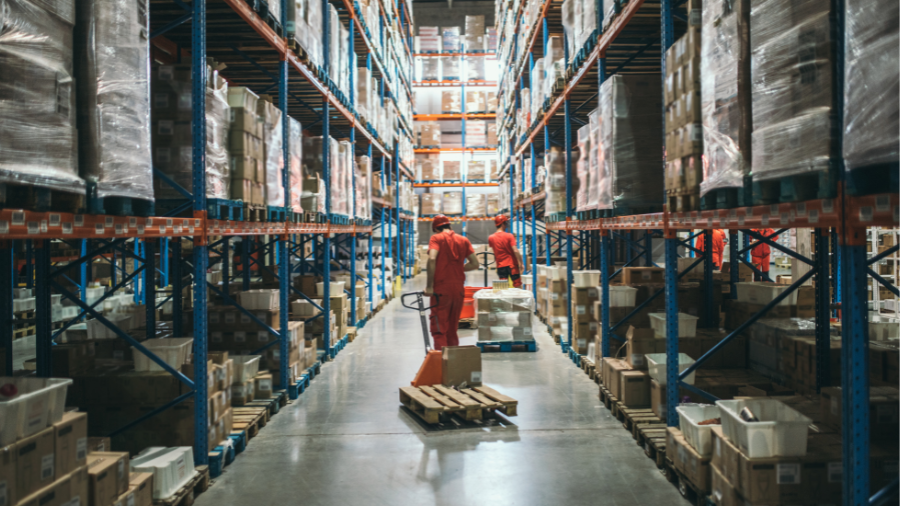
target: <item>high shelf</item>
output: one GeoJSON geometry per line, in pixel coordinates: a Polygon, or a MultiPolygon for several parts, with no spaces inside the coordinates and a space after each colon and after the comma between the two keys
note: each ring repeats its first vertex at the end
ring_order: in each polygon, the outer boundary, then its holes
{"type": "MultiPolygon", "coordinates": [[[[320,29],[325,35],[322,65],[313,64],[307,52],[286,36],[288,1],[281,0],[280,18],[275,20],[265,2],[237,0],[195,0],[189,3],[163,1],[151,2],[150,17],[151,61],[156,64],[190,63],[192,88],[192,193],[157,173],[183,195],[186,202],[162,217],[113,216],[0,209],[0,265],[11,275],[19,265],[25,265],[28,284],[36,289],[36,369],[38,377],[51,377],[53,339],[73,325],[92,317],[183,383],[189,391],[108,435],[112,436],[185,401],[193,400],[195,464],[208,464],[208,295],[220,298],[255,322],[272,337],[256,354],[278,345],[280,385],[294,399],[300,392],[289,380],[288,312],[291,293],[308,300],[316,295],[302,293],[291,284],[292,273],[317,273],[328,281],[334,261],[345,264],[351,279],[365,281],[365,298],[374,306],[378,289],[382,300],[392,295],[394,280],[386,279],[387,261],[394,262],[393,273],[410,278],[414,253],[412,220],[400,200],[401,179],[411,180],[412,138],[408,106],[412,101],[411,81],[412,7],[407,0],[378,1],[377,26],[367,26],[354,0],[321,0],[324,13],[333,4],[350,33],[349,49],[376,78],[379,98],[395,110],[398,125],[391,136],[378,131],[357,112],[353,93],[345,97],[331,79],[329,57],[330,16],[324,15],[320,29]],[[326,210],[310,221],[283,210],[292,208],[287,120],[282,122],[284,138],[282,184],[285,195],[284,207],[270,208],[262,222],[220,219],[206,195],[206,98],[208,57],[224,65],[220,73],[231,85],[248,87],[257,94],[272,94],[281,113],[300,121],[307,136],[323,136],[322,176],[326,210]],[[193,296],[193,377],[188,377],[148,350],[128,332],[100,314],[104,299],[133,287],[136,301],[146,304],[146,329],[156,329],[157,310],[171,301],[173,336],[182,336],[184,288],[193,296]],[[367,155],[379,177],[379,195],[373,199],[372,220],[358,219],[354,200],[352,216],[333,214],[329,149],[329,135],[350,139],[355,155],[367,155]],[[280,307],[278,324],[269,326],[231,298],[228,285],[239,282],[245,291],[250,288],[252,263],[262,276],[277,280],[280,307]],[[94,262],[113,262],[110,291],[89,305],[85,296],[94,262]],[[51,290],[78,306],[79,316],[51,326],[51,290]],[[81,254],[64,258],[50,258],[50,241],[64,242],[81,254]],[[222,263],[224,275],[220,284],[207,281],[210,264],[222,263]],[[358,241],[366,244],[366,275],[357,272],[358,241]],[[14,254],[19,241],[25,242],[26,255],[14,254]],[[373,258],[376,232],[382,258],[373,258]],[[171,294],[160,303],[156,292],[164,288],[171,294]],[[240,268],[230,269],[235,253],[240,257],[240,268]],[[398,29],[401,38],[388,38],[388,29],[398,29]],[[129,259],[123,271],[116,259],[129,259]]],[[[16,274],[0,278],[0,347],[5,348],[5,371],[13,371],[13,292],[16,274]]],[[[332,336],[326,329],[318,359],[323,362],[336,358],[348,336],[332,336]]],[[[350,326],[363,326],[366,318],[358,318],[355,286],[350,286],[350,326]]],[[[330,283],[324,282],[321,312],[331,312],[330,283]]]]}
{"type": "MultiPolygon", "coordinates": [[[[866,277],[873,279],[897,296],[897,287],[872,270],[873,263],[896,254],[898,245],[867,256],[865,239],[873,227],[898,228],[898,194],[856,195],[848,188],[841,154],[834,159],[840,176],[835,197],[713,210],[619,215],[574,212],[572,175],[573,127],[587,124],[587,112],[596,106],[600,85],[612,75],[622,73],[665,72],[665,52],[686,29],[685,2],[637,0],[617,3],[614,17],[605,21],[600,2],[596,2],[596,29],[576,55],[568,55],[565,75],[521,134],[516,133],[519,92],[533,82],[534,61],[546,54],[549,34],[562,33],[560,0],[543,0],[532,24],[522,23],[526,2],[519,2],[517,9],[509,8],[498,22],[501,67],[514,69],[503,76],[499,87],[508,107],[500,113],[502,153],[501,184],[510,185],[508,208],[520,246],[531,260],[530,273],[536,274],[538,258],[549,266],[554,256],[567,261],[570,300],[573,269],[600,269],[600,298],[604,316],[599,323],[603,357],[609,357],[611,340],[623,341],[609,322],[610,284],[615,252],[627,251],[625,265],[653,266],[652,240],[662,241],[665,248],[665,291],[667,381],[715,401],[715,397],[681,381],[701,364],[806,281],[815,280],[816,391],[829,384],[829,319],[840,315],[842,326],[841,384],[843,391],[843,505],[869,504],[870,496],[885,493],[869,489],[869,345],[866,277]],[[748,251],[757,244],[767,244],[809,267],[809,271],[791,284],[782,296],[767,305],[687,369],[679,373],[677,281],[686,273],[677,271],[678,247],[692,248],[692,239],[703,233],[709,245],[712,229],[725,229],[729,235],[730,261],[751,266],[748,251]],[[536,182],[536,152],[549,153],[553,144],[566,154],[565,208],[558,213],[544,212],[548,194],[542,186],[525,186],[526,175],[536,182]],[[812,259],[764,238],[750,229],[773,228],[782,232],[801,227],[815,230],[812,259]],[[512,43],[506,40],[510,33],[518,37],[512,43]],[[572,262],[579,252],[580,263],[572,262]]],[[[667,388],[667,425],[678,426],[679,388],[667,388]]],[[[837,68],[843,72],[844,15],[839,14],[835,33],[837,68]]],[[[706,260],[701,291],[705,306],[712,307],[712,262],[706,260]]],[[[833,111],[843,111],[842,78],[835,83],[833,111]]],[[[572,347],[572,311],[568,311],[568,334],[560,342],[564,354],[572,347]]],[[[734,295],[739,269],[731,268],[730,289],[734,295]]],[[[833,11],[844,13],[844,1],[831,2],[833,11]]],[[[835,142],[840,153],[842,131],[835,142]]],[[[700,264],[700,257],[688,270],[700,264]]],[[[664,178],[662,162],[659,177],[664,178]]]]}

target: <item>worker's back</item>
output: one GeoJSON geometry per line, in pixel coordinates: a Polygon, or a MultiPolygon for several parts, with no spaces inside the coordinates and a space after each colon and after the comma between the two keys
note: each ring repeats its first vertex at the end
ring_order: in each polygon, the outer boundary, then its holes
{"type": "Polygon", "coordinates": [[[469,239],[449,231],[433,234],[429,244],[429,249],[438,251],[436,262],[434,285],[438,293],[437,287],[463,290],[465,282],[464,264],[467,257],[475,253],[469,239]]]}
{"type": "Polygon", "coordinates": [[[499,230],[489,237],[489,245],[493,251],[497,268],[514,266],[516,263],[514,252],[515,242],[515,236],[512,234],[503,230],[499,230]]]}

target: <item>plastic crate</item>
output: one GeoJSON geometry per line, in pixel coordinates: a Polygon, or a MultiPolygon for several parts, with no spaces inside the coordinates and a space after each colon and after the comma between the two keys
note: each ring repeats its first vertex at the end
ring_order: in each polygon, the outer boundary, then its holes
{"type": "Polygon", "coordinates": [[[710,457],[712,452],[711,429],[714,425],[698,425],[703,421],[721,417],[719,407],[714,405],[690,404],[677,406],[676,409],[680,418],[680,428],[687,442],[703,457],[710,457]]]}
{"type": "Polygon", "coordinates": [[[17,440],[33,435],[60,420],[64,412],[68,386],[73,383],[71,379],[65,378],[0,377],[0,385],[14,384],[19,393],[12,399],[0,402],[0,446],[5,446],[13,443],[17,440]]]}
{"type": "Polygon", "coordinates": [[[599,286],[600,282],[600,270],[582,270],[580,271],[573,271],[574,288],[590,288],[599,286]]]}
{"type": "MultiPolygon", "coordinates": [[[[141,343],[143,346],[156,355],[175,370],[179,370],[184,363],[186,363],[188,355],[191,351],[193,338],[160,338],[156,339],[149,339],[141,343]]],[[[133,347],[133,354],[135,367],[135,371],[142,372],[158,372],[164,370],[161,366],[133,347]]]]}
{"type": "MultiPolygon", "coordinates": [[[[340,296],[340,294],[344,293],[345,282],[331,282],[330,287],[330,296],[333,297],[340,296]]],[[[318,297],[324,297],[324,282],[317,282],[316,286],[317,292],[318,297]]]]}
{"type": "Polygon", "coordinates": [[[239,293],[239,299],[240,305],[249,310],[274,310],[280,308],[279,291],[274,289],[262,289],[245,291],[239,293]]]}
{"type": "MultiPolygon", "coordinates": [[[[749,303],[763,305],[767,304],[788,288],[790,285],[778,285],[773,283],[759,282],[740,282],[735,284],[737,292],[737,301],[741,303],[749,303]]],[[[782,306],[796,305],[798,292],[794,290],[777,305],[782,306]]]]}
{"type": "Polygon", "coordinates": [[[720,409],[723,431],[726,437],[738,446],[748,458],[757,458],[805,456],[807,451],[808,427],[812,420],[786,405],[782,402],[774,399],[742,399],[738,400],[720,400],[715,403],[720,409]],[[747,422],[740,418],[739,412],[747,406],[760,421],[756,422],[747,422]]]}
{"type": "MultiPolygon", "coordinates": [[[[683,313],[678,313],[679,322],[678,329],[678,337],[696,337],[696,332],[698,317],[683,313]]],[[[651,326],[657,337],[666,338],[666,313],[650,313],[649,315],[651,326]]]]}
{"type": "Polygon", "coordinates": [[[255,377],[258,373],[261,355],[234,355],[229,358],[233,358],[233,384],[243,384],[255,377]]]}
{"type": "MultiPolygon", "coordinates": [[[[654,353],[645,355],[645,360],[647,361],[650,377],[658,382],[662,387],[667,384],[667,353],[654,353]]],[[[683,371],[696,361],[684,353],[678,353],[679,372],[683,371]]],[[[694,385],[695,376],[696,372],[693,372],[684,379],[684,383],[694,385]]]]}
{"type": "Polygon", "coordinates": [[[621,285],[611,285],[609,288],[609,293],[610,307],[634,307],[635,304],[637,288],[621,285]]]}

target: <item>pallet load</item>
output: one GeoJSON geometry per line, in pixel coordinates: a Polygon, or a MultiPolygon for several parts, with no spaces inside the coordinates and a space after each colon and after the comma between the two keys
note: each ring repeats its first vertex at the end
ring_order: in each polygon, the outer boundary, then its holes
{"type": "MultiPolygon", "coordinates": [[[[175,65],[162,65],[152,69],[151,80],[152,107],[151,111],[154,166],[187,191],[192,192],[192,134],[191,67],[187,64],[175,65]]],[[[226,81],[220,77],[217,70],[208,67],[206,98],[206,126],[207,134],[206,157],[206,194],[209,199],[230,199],[230,163],[228,150],[230,113],[228,103],[228,86],[226,81]]],[[[154,178],[154,193],[157,199],[184,199],[183,195],[159,178],[154,178]]]]}
{"type": "Polygon", "coordinates": [[[534,339],[532,324],[532,315],[534,308],[534,300],[531,292],[513,288],[499,290],[495,289],[491,290],[486,289],[475,292],[473,296],[476,308],[476,321],[478,328],[478,344],[483,350],[485,346],[498,345],[502,343],[521,344],[528,346],[534,339]]]}
{"type": "Polygon", "coordinates": [[[442,203],[443,213],[447,215],[462,215],[462,191],[449,191],[442,194],[442,203]]]}
{"type": "Polygon", "coordinates": [[[420,195],[420,215],[425,216],[430,216],[442,214],[442,200],[440,194],[424,193],[420,195]]]}
{"type": "Polygon", "coordinates": [[[112,201],[106,206],[90,203],[92,213],[97,211],[152,214],[153,184],[150,123],[149,69],[149,7],[148,2],[113,1],[109,2],[87,1],[77,5],[75,69],[78,97],[79,171],[85,181],[96,186],[90,192],[90,197],[98,199],[121,198],[146,201],[141,209],[117,206],[112,201]]]}
{"type": "Polygon", "coordinates": [[[469,217],[481,217],[486,216],[487,211],[486,209],[487,205],[486,194],[477,194],[475,195],[466,195],[466,211],[465,215],[469,217]]]}
{"type": "Polygon", "coordinates": [[[266,173],[263,165],[266,155],[263,139],[265,135],[264,126],[257,113],[259,97],[246,87],[229,87],[227,93],[230,114],[229,131],[229,152],[231,164],[230,200],[240,200],[251,211],[256,211],[266,205],[265,194],[266,173]]]}
{"type": "MultiPolygon", "coordinates": [[[[566,204],[566,159],[565,152],[561,150],[557,147],[553,146],[550,151],[545,157],[545,166],[547,173],[545,187],[546,196],[545,205],[545,213],[548,215],[556,215],[567,213],[566,204]]],[[[576,183],[577,179],[573,179],[571,183],[573,193],[579,190],[576,183]]],[[[573,167],[577,163],[578,158],[573,159],[573,167]]],[[[573,151],[573,157],[577,157],[577,153],[573,151]]]]}
{"type": "MultiPolygon", "coordinates": [[[[28,0],[17,0],[4,3],[5,18],[20,21],[6,25],[5,40],[20,41],[15,44],[2,44],[0,51],[0,96],[5,97],[0,103],[0,113],[4,119],[0,124],[0,183],[34,186],[60,192],[75,193],[81,198],[85,191],[85,183],[79,175],[76,149],[77,139],[73,60],[73,28],[75,24],[75,11],[73,3],[34,3],[28,0]]],[[[9,191],[4,200],[10,205],[16,197],[16,192],[9,191]]]]}
{"type": "Polygon", "coordinates": [[[572,300],[570,309],[572,317],[572,350],[580,355],[589,355],[593,356],[594,342],[598,329],[598,321],[595,317],[593,309],[594,303],[599,300],[599,271],[573,271],[574,285],[571,289],[572,300]]]}
{"type": "MultiPolygon", "coordinates": [[[[261,124],[263,156],[258,162],[254,180],[261,182],[264,186],[265,205],[270,206],[284,207],[285,203],[284,194],[284,187],[282,179],[284,164],[283,142],[284,144],[283,126],[284,116],[281,110],[268,97],[264,96],[257,101],[256,114],[261,124]]],[[[236,178],[235,164],[245,163],[248,159],[244,157],[237,158],[232,152],[232,177],[236,178]]],[[[244,175],[250,175],[248,170],[244,175]]]]}
{"type": "MultiPolygon", "coordinates": [[[[703,135],[702,130],[700,65],[701,37],[700,27],[692,24],[685,35],[666,51],[666,76],[664,90],[666,155],[666,190],[668,210],[680,212],[699,210],[700,187],[703,177],[701,158],[703,153],[703,135]]],[[[690,21],[700,23],[700,17],[694,16],[690,21]]]]}
{"type": "Polygon", "coordinates": [[[702,7],[703,33],[701,44],[701,106],[705,171],[700,188],[700,198],[707,202],[705,208],[724,208],[750,204],[743,199],[742,190],[750,168],[752,119],[751,114],[749,25],[750,21],[750,2],[746,0],[705,0],[702,7]]]}

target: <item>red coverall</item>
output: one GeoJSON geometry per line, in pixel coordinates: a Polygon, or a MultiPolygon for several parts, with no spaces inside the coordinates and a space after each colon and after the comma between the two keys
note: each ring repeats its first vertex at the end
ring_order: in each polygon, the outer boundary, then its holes
{"type": "Polygon", "coordinates": [[[500,279],[505,279],[512,278],[514,287],[521,288],[522,284],[521,278],[517,263],[517,259],[514,252],[515,244],[515,235],[502,230],[499,230],[489,237],[489,245],[492,249],[494,253],[498,275],[500,279]]]}
{"type": "Polygon", "coordinates": [[[438,250],[433,291],[440,298],[432,297],[430,301],[430,306],[438,306],[431,310],[430,319],[430,329],[434,343],[434,349],[440,351],[443,346],[459,346],[457,331],[465,293],[465,278],[464,265],[467,257],[475,253],[469,239],[451,232],[449,233],[435,233],[430,239],[429,250],[438,250]]]}
{"type": "MultiPolygon", "coordinates": [[[[768,273],[770,269],[770,245],[763,243],[761,243],[751,249],[751,253],[752,263],[757,269],[763,273],[768,273]]],[[[764,229],[754,229],[755,232],[767,238],[774,240],[778,237],[774,235],[774,230],[770,228],[764,229]]]]}
{"type": "MultiPolygon", "coordinates": [[[[715,269],[720,270],[722,265],[725,239],[725,232],[720,229],[714,229],[712,232],[712,252],[713,262],[715,269]]],[[[701,234],[697,239],[695,245],[696,249],[705,252],[705,234],[701,234]]]]}

